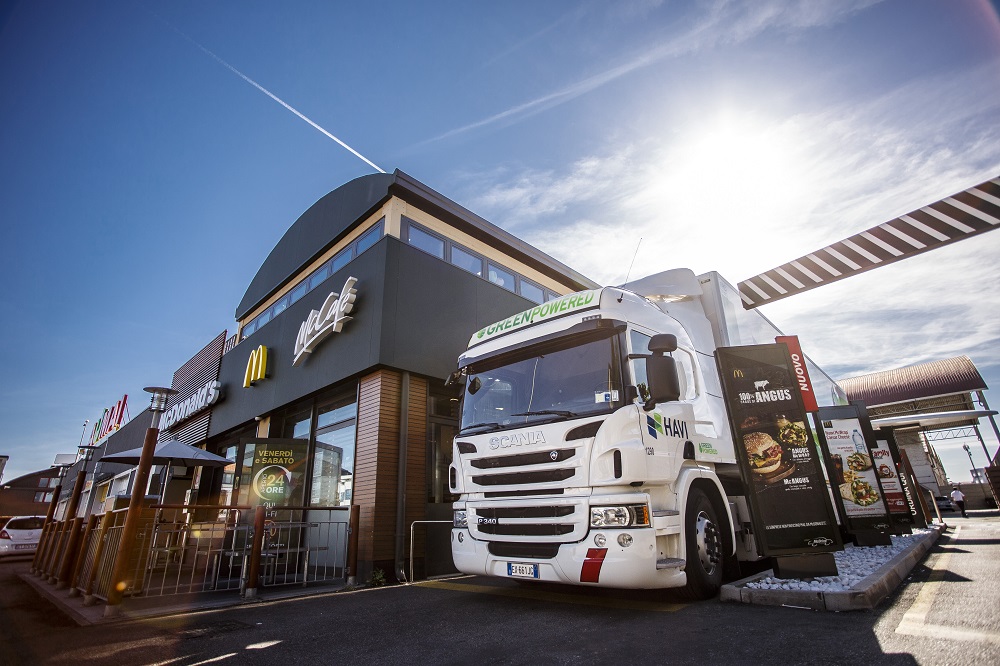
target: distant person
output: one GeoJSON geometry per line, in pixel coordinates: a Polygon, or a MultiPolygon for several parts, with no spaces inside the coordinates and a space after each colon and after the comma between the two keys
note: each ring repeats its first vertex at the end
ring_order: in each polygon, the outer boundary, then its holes
{"type": "Polygon", "coordinates": [[[965,495],[956,485],[951,493],[951,499],[958,507],[961,512],[963,518],[967,518],[965,506],[965,495]]]}

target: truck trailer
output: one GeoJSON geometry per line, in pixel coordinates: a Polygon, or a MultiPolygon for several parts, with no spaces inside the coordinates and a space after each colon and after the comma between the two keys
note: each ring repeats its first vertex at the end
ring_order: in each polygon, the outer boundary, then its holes
{"type": "MultiPolygon", "coordinates": [[[[737,290],[713,271],[699,276],[687,269],[675,269],[616,287],[588,290],[560,297],[485,327],[473,335],[451,379],[463,383],[460,430],[454,441],[448,482],[456,496],[451,544],[455,566],[463,573],[582,585],[637,589],[682,588],[681,594],[692,599],[714,597],[725,578],[738,575],[738,562],[759,559],[731,426],[713,353],[719,347],[772,343],[779,332],[760,312],[743,310],[737,290]]],[[[846,404],[843,391],[806,358],[819,405],[846,404]]]]}

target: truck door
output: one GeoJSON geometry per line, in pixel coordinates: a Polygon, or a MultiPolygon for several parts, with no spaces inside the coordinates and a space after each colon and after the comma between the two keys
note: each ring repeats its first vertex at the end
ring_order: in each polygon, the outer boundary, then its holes
{"type": "MultiPolygon", "coordinates": [[[[695,387],[692,380],[692,369],[686,353],[675,353],[674,357],[678,367],[681,392],[681,401],[658,404],[655,409],[646,412],[641,405],[649,398],[645,359],[630,359],[631,373],[639,396],[636,401],[643,444],[647,455],[647,467],[651,480],[673,481],[683,458],[684,443],[694,438],[694,411],[689,401],[693,396],[695,387]]],[[[648,345],[651,335],[632,328],[629,332],[630,353],[639,354],[648,353],[648,345]]]]}

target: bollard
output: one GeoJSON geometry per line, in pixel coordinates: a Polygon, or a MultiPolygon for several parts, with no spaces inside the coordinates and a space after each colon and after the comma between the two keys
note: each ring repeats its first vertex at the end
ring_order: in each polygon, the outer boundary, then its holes
{"type": "Polygon", "coordinates": [[[355,504],[350,507],[348,538],[346,582],[348,586],[352,586],[356,584],[357,569],[357,563],[359,540],[360,506],[355,504]]]}

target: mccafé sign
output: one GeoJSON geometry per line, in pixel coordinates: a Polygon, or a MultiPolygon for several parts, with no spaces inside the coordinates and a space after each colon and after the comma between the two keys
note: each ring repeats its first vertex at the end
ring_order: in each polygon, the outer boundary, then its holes
{"type": "Polygon", "coordinates": [[[168,409],[161,418],[160,429],[167,429],[203,411],[218,401],[221,394],[221,383],[217,380],[212,380],[188,398],[168,409]]]}
{"type": "Polygon", "coordinates": [[[339,294],[331,292],[319,310],[312,310],[308,317],[301,325],[295,343],[293,365],[299,365],[330,333],[339,333],[344,323],[352,319],[348,314],[352,311],[356,298],[357,291],[354,287],[358,279],[350,276],[339,294]]]}

